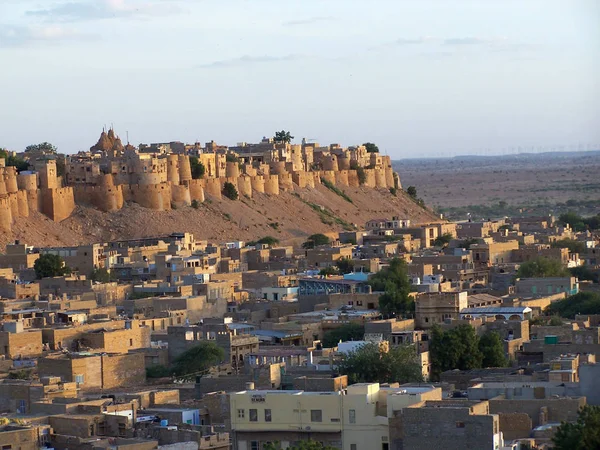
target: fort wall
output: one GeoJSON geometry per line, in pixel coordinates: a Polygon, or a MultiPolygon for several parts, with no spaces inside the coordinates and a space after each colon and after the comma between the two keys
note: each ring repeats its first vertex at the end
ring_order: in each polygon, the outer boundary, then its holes
{"type": "Polygon", "coordinates": [[[204,187],[205,183],[204,180],[197,179],[195,180],[191,180],[188,182],[190,198],[191,202],[195,200],[200,203],[204,202],[205,198],[205,192],[204,187]]]}
{"type": "Polygon", "coordinates": [[[236,179],[240,177],[239,163],[235,162],[226,162],[226,178],[234,178],[236,179]]]}
{"type": "Polygon", "coordinates": [[[216,178],[210,178],[206,180],[205,193],[215,198],[220,199],[222,198],[222,188],[221,184],[220,179],[216,178]]]}
{"type": "Polygon", "coordinates": [[[184,183],[188,181],[192,180],[191,166],[189,156],[185,155],[179,155],[179,173],[180,183],[184,183]]]}
{"type": "Polygon", "coordinates": [[[252,196],[252,186],[251,177],[246,175],[237,178],[237,183],[239,195],[243,195],[251,198],[252,196]]]}
{"type": "Polygon", "coordinates": [[[69,217],[75,208],[74,191],[72,187],[64,187],[66,188],[46,189],[41,189],[41,212],[54,221],[59,222],[69,217]]]}
{"type": "Polygon", "coordinates": [[[359,187],[360,185],[357,171],[355,170],[349,170],[347,171],[348,177],[348,186],[353,187],[359,187]]]}
{"type": "Polygon", "coordinates": [[[343,171],[339,171],[335,172],[335,184],[339,186],[347,186],[349,185],[348,176],[348,171],[346,170],[341,170],[343,171]]]}
{"type": "Polygon", "coordinates": [[[9,193],[8,192],[7,197],[9,201],[9,206],[11,210],[11,215],[13,219],[13,220],[19,217],[19,208],[16,193],[9,193]]]}
{"type": "Polygon", "coordinates": [[[10,206],[8,196],[0,196],[0,230],[6,231],[10,231],[12,227],[12,215],[10,206]]]}
{"type": "Polygon", "coordinates": [[[264,177],[264,191],[266,194],[273,195],[279,195],[279,179],[278,175],[270,175],[264,177]]]}
{"type": "Polygon", "coordinates": [[[29,174],[21,174],[17,175],[17,185],[19,190],[33,191],[38,189],[38,178],[36,173],[31,173],[29,174]]]}
{"type": "Polygon", "coordinates": [[[179,159],[178,155],[174,154],[169,154],[167,157],[167,181],[171,182],[174,185],[179,185],[180,183],[179,163],[179,159]]]}
{"type": "Polygon", "coordinates": [[[124,196],[123,191],[124,185],[114,186],[107,185],[91,186],[87,185],[77,186],[73,186],[75,201],[78,204],[83,204],[87,203],[92,205],[102,211],[109,212],[120,210],[124,204],[124,196]]]}
{"type": "Polygon", "coordinates": [[[15,195],[16,195],[18,207],[18,213],[20,217],[29,217],[28,192],[23,190],[18,190],[15,195]]]}
{"type": "Polygon", "coordinates": [[[130,185],[124,189],[123,193],[125,201],[131,201],[139,204],[140,206],[159,211],[171,209],[171,185],[168,183],[160,183],[162,184],[150,185],[130,185]]]}
{"type": "Polygon", "coordinates": [[[260,193],[265,193],[265,180],[263,176],[261,175],[251,176],[251,182],[252,188],[255,192],[260,193]]]}
{"type": "Polygon", "coordinates": [[[386,188],[387,186],[384,167],[383,169],[379,167],[371,170],[375,171],[374,172],[375,180],[375,184],[376,188],[386,188]]]}
{"type": "Polygon", "coordinates": [[[375,171],[374,169],[364,169],[365,177],[365,182],[363,186],[371,188],[375,188],[376,186],[375,171]]]}
{"type": "Polygon", "coordinates": [[[9,193],[16,193],[18,190],[17,175],[15,167],[7,167],[3,169],[5,173],[5,181],[6,191],[9,193]]]}
{"type": "Polygon", "coordinates": [[[290,191],[293,190],[293,184],[292,175],[289,173],[280,173],[279,175],[278,173],[279,182],[279,186],[280,190],[286,191],[290,191]]]}
{"type": "Polygon", "coordinates": [[[321,171],[320,174],[322,179],[330,183],[335,184],[336,184],[336,175],[334,171],[328,170],[326,171],[321,171]]]}
{"type": "Polygon", "coordinates": [[[171,200],[175,205],[180,206],[189,206],[191,203],[191,197],[190,190],[188,185],[177,185],[171,184],[171,200]]]}

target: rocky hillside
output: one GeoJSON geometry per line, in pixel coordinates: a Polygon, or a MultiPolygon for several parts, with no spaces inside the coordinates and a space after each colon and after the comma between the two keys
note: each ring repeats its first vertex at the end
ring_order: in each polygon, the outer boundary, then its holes
{"type": "Polygon", "coordinates": [[[116,212],[105,213],[91,207],[78,206],[72,216],[58,224],[38,213],[32,213],[30,217],[16,219],[12,232],[0,234],[0,249],[16,239],[34,246],[69,245],[162,235],[174,232],[192,232],[196,238],[218,241],[235,240],[252,240],[268,235],[278,238],[282,243],[299,244],[310,234],[352,229],[354,225],[361,227],[371,218],[399,216],[409,218],[415,223],[436,221],[438,217],[417,205],[399,190],[397,198],[387,190],[344,187],[344,191],[352,203],[323,185],[313,188],[299,189],[276,196],[256,194],[251,199],[245,198],[236,201],[208,199],[196,209],[188,206],[169,211],[159,212],[143,208],[133,203],[116,212]]]}

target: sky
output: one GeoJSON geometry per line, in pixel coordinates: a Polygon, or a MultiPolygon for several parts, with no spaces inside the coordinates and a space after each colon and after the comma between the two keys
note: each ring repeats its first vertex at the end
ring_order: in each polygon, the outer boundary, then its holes
{"type": "Polygon", "coordinates": [[[302,137],[326,144],[356,145],[370,140],[394,158],[584,149],[600,149],[600,2],[596,0],[58,0],[0,0],[0,146],[19,151],[29,144],[50,141],[66,154],[88,149],[96,142],[103,126],[114,125],[116,133],[133,144],[171,141],[235,143],[256,142],[280,129],[289,130],[299,143],[302,137]]]}

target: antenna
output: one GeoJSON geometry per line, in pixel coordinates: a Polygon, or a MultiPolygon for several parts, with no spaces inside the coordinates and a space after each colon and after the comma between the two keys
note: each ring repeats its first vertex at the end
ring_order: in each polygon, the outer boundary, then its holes
{"type": "Polygon", "coordinates": [[[127,144],[129,144],[129,135],[127,130],[126,132],[127,144]]]}

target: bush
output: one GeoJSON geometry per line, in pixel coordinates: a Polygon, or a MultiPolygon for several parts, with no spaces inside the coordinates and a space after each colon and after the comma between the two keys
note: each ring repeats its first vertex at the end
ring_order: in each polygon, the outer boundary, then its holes
{"type": "Polygon", "coordinates": [[[265,236],[256,241],[252,241],[247,243],[247,245],[251,245],[264,244],[271,246],[275,245],[279,243],[278,239],[271,236],[265,236]]]}
{"type": "Polygon", "coordinates": [[[360,185],[364,185],[365,184],[367,179],[366,177],[366,173],[363,167],[357,167],[356,171],[357,171],[358,180],[360,185]]]}
{"type": "Polygon", "coordinates": [[[66,266],[64,260],[60,256],[52,254],[43,254],[34,262],[34,268],[37,278],[40,279],[50,277],[55,277],[64,276],[71,273],[70,267],[66,266]]]}
{"type": "Polygon", "coordinates": [[[226,156],[226,162],[232,162],[239,163],[239,159],[236,155],[231,153],[227,153],[226,156]]]}
{"type": "Polygon", "coordinates": [[[564,318],[574,319],[577,314],[587,315],[585,314],[600,314],[600,294],[593,292],[581,292],[567,298],[550,304],[546,312],[550,314],[556,314],[564,318]]]}
{"type": "Polygon", "coordinates": [[[330,242],[329,238],[326,235],[318,233],[320,234],[314,234],[308,237],[307,241],[305,241],[302,245],[303,248],[307,249],[311,249],[317,246],[326,245],[328,245],[330,242]]]}
{"type": "Polygon", "coordinates": [[[103,283],[108,283],[114,280],[114,278],[108,270],[104,268],[98,268],[93,270],[92,274],[90,275],[90,279],[93,281],[103,283]]]}
{"type": "Polygon", "coordinates": [[[555,248],[567,248],[570,253],[583,253],[585,250],[585,244],[582,242],[567,238],[553,242],[551,246],[555,248]]]}
{"type": "Polygon", "coordinates": [[[197,200],[192,200],[191,205],[191,207],[195,209],[199,209],[200,205],[200,202],[197,200]]]}
{"type": "Polygon", "coordinates": [[[325,333],[322,341],[323,347],[330,348],[335,347],[340,341],[345,342],[343,341],[361,340],[363,339],[365,330],[363,325],[352,323],[348,323],[325,333]]]}
{"type": "Polygon", "coordinates": [[[407,194],[411,197],[416,200],[417,198],[417,190],[415,186],[409,186],[406,191],[407,194]]]}
{"type": "Polygon", "coordinates": [[[201,163],[197,157],[190,157],[191,174],[193,179],[199,179],[203,177],[205,173],[205,166],[201,163]]]}
{"type": "Polygon", "coordinates": [[[562,265],[561,261],[543,257],[539,257],[521,264],[517,272],[517,278],[558,277],[567,277],[571,276],[570,272],[565,268],[562,265]]]}
{"type": "Polygon", "coordinates": [[[229,182],[225,182],[223,188],[223,195],[229,199],[232,200],[237,200],[238,198],[238,192],[236,188],[233,184],[229,182]]]}
{"type": "Polygon", "coordinates": [[[397,195],[397,188],[393,187],[390,187],[389,190],[392,195],[395,196],[397,195]]]}
{"type": "Polygon", "coordinates": [[[170,370],[166,367],[162,365],[155,365],[147,368],[146,369],[146,374],[147,378],[162,378],[169,377],[172,375],[171,374],[170,370]]]}

